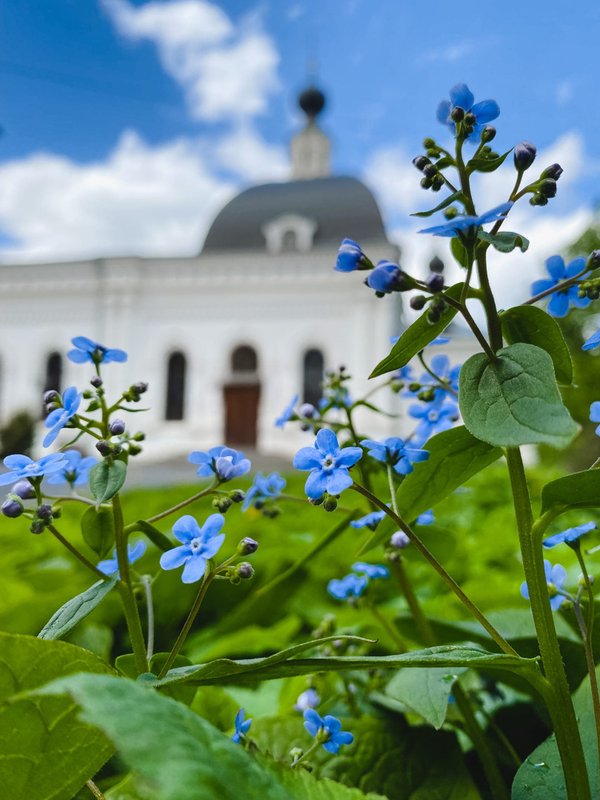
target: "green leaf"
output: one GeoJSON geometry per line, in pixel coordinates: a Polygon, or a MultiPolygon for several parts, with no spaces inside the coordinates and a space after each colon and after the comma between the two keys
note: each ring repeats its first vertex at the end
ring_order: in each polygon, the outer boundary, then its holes
{"type": "Polygon", "coordinates": [[[142,531],[154,545],[165,552],[169,550],[173,549],[173,542],[163,533],[145,520],[138,520],[133,524],[136,530],[142,531]]]}
{"type": "Polygon", "coordinates": [[[122,461],[117,460],[110,463],[104,460],[94,466],[90,472],[89,477],[89,483],[91,491],[98,504],[102,503],[110,499],[118,492],[125,482],[127,470],[126,464],[122,461]]]}
{"type": "Polygon", "coordinates": [[[484,172],[492,172],[499,168],[503,163],[512,150],[512,148],[503,154],[493,158],[488,158],[481,156],[472,159],[466,164],[467,173],[470,174],[475,171],[484,172]]]}
{"type": "Polygon", "coordinates": [[[442,170],[450,166],[455,166],[456,164],[455,159],[449,155],[445,155],[435,162],[435,166],[436,166],[438,170],[442,170]]]}
{"type": "Polygon", "coordinates": [[[521,305],[507,310],[500,315],[500,319],[504,336],[510,345],[520,342],[537,346],[548,352],[552,359],[557,380],[561,384],[570,385],[573,379],[573,366],[570,353],[560,327],[554,318],[538,307],[531,305],[521,305]]]}
{"type": "Polygon", "coordinates": [[[81,706],[85,720],[101,729],[112,742],[127,765],[153,787],[152,800],[197,800],[201,797],[229,800],[292,800],[293,796],[260,764],[249,753],[180,703],[126,679],[98,675],[80,674],[52,682],[41,691],[46,695],[68,694],[81,706]]]}
{"type": "Polygon", "coordinates": [[[0,782],[2,797],[12,800],[69,800],[112,754],[112,746],[101,733],[78,719],[76,705],[65,697],[43,697],[34,693],[37,688],[48,681],[77,672],[106,673],[111,669],[94,655],[73,645],[58,641],[46,641],[33,637],[0,633],[0,782]]]}
{"type": "MultiPolygon", "coordinates": [[[[387,357],[382,360],[375,368],[369,377],[373,378],[405,366],[414,356],[422,350],[448,326],[458,311],[450,306],[446,306],[437,322],[432,324],[427,320],[427,311],[413,323],[400,337],[387,357]]],[[[455,300],[459,300],[464,285],[460,282],[447,290],[446,295],[455,300]]]]}
{"type": "Polygon", "coordinates": [[[562,507],[577,508],[591,508],[600,507],[600,469],[596,468],[572,474],[550,482],[542,488],[542,513],[552,508],[562,507]]]}
{"type": "Polygon", "coordinates": [[[403,669],[393,676],[385,689],[385,695],[404,704],[418,714],[436,729],[440,729],[445,721],[449,700],[455,682],[462,673],[467,669],[463,667],[455,667],[451,670],[443,668],[432,668],[417,670],[403,669]]]}
{"type": "Polygon", "coordinates": [[[82,593],[72,598],[59,609],[54,614],[39,633],[37,638],[49,640],[61,639],[83,619],[89,615],[112,589],[116,585],[118,578],[114,576],[97,582],[82,593]]]}
{"type": "Polygon", "coordinates": [[[522,252],[526,252],[530,243],[528,239],[522,235],[515,232],[506,231],[502,231],[496,234],[492,234],[481,230],[478,233],[478,239],[482,240],[491,244],[498,251],[504,253],[511,253],[515,248],[519,248],[522,252]]]}
{"type": "Polygon", "coordinates": [[[476,437],[493,445],[507,447],[543,443],[558,447],[566,447],[577,433],[579,428],[564,405],[557,386],[551,357],[539,347],[523,343],[517,343],[498,351],[496,360],[492,363],[484,353],[477,354],[468,359],[461,369],[459,399],[461,413],[466,427],[476,437]]]}
{"type": "MultiPolygon", "coordinates": [[[[475,438],[464,426],[459,426],[434,436],[427,441],[428,460],[417,465],[414,471],[404,478],[397,490],[396,495],[400,516],[404,519],[410,521],[442,500],[469,479],[499,458],[502,454],[501,450],[475,438]]],[[[385,517],[364,547],[363,552],[386,540],[397,527],[389,517],[385,517]]]]}
{"type": "Polygon", "coordinates": [[[87,545],[101,558],[105,556],[110,550],[113,545],[115,537],[114,521],[112,510],[108,508],[99,508],[91,507],[86,510],[81,519],[81,529],[82,535],[87,545]]]}
{"type": "Polygon", "coordinates": [[[387,800],[383,795],[371,793],[365,794],[359,789],[349,787],[328,778],[317,779],[303,769],[291,770],[278,765],[273,765],[273,769],[276,773],[284,786],[295,800],[387,800]]]}
{"type": "Polygon", "coordinates": [[[466,249],[458,237],[453,237],[450,242],[450,249],[453,256],[459,265],[463,267],[463,268],[467,268],[468,264],[468,258],[466,249]]]}
{"type": "Polygon", "coordinates": [[[411,216],[420,217],[428,217],[452,204],[454,202],[463,202],[463,195],[462,191],[458,190],[450,195],[434,208],[428,211],[416,212],[412,213],[411,216]]]}

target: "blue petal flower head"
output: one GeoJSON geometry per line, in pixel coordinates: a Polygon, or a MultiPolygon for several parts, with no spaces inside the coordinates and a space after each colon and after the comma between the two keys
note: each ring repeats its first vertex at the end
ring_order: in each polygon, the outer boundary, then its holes
{"type": "Polygon", "coordinates": [[[368,268],[369,262],[361,248],[354,240],[348,238],[344,238],[338,251],[335,268],[336,271],[349,272],[363,268],[368,268]]]}
{"type": "Polygon", "coordinates": [[[183,544],[163,553],[160,559],[160,566],[166,570],[175,569],[183,565],[182,579],[183,583],[194,583],[201,579],[205,573],[207,561],[215,556],[225,540],[225,534],[220,533],[224,523],[224,517],[220,514],[212,514],[207,519],[201,529],[192,515],[185,515],[176,521],[172,530],[175,538],[183,544]]]}
{"type": "MultiPolygon", "coordinates": [[[[431,360],[431,369],[437,376],[447,383],[448,387],[458,394],[459,387],[459,379],[461,364],[451,366],[448,356],[441,354],[437,354],[431,360]]],[[[441,387],[435,383],[437,392],[447,394],[448,390],[441,387]]],[[[421,382],[424,382],[423,377],[421,382]]]]}
{"type": "Polygon", "coordinates": [[[298,470],[311,470],[305,485],[306,495],[311,499],[318,499],[326,492],[332,495],[338,495],[345,489],[349,488],[353,482],[348,470],[362,457],[362,450],[358,447],[352,447],[340,448],[336,435],[331,430],[323,428],[316,435],[315,446],[301,448],[294,457],[293,465],[298,470]]]}
{"type": "Polygon", "coordinates": [[[321,699],[317,691],[313,688],[309,688],[298,696],[297,700],[294,706],[295,710],[303,712],[309,709],[314,708],[320,704],[321,699]]]}
{"type": "Polygon", "coordinates": [[[274,472],[267,476],[263,476],[260,472],[256,475],[252,486],[246,494],[242,507],[242,511],[246,511],[251,505],[255,506],[268,499],[273,499],[278,497],[286,485],[286,481],[278,473],[274,472]]]}
{"type": "Polygon", "coordinates": [[[295,394],[290,402],[285,408],[275,422],[275,426],[279,428],[283,428],[287,422],[291,420],[295,412],[295,408],[299,400],[299,395],[295,394]]]}
{"type": "Polygon", "coordinates": [[[123,363],[127,361],[127,354],[124,350],[113,348],[108,348],[101,344],[83,336],[79,336],[72,339],[71,341],[75,349],[68,352],[67,356],[73,363],[81,363],[90,362],[95,364],[115,362],[123,363]]]}
{"type": "Polygon", "coordinates": [[[360,518],[350,522],[350,526],[358,529],[366,527],[373,531],[374,531],[385,516],[385,512],[381,511],[374,511],[360,518]]]}
{"type": "Polygon", "coordinates": [[[340,579],[334,579],[330,580],[327,586],[328,593],[337,600],[344,600],[361,597],[368,584],[368,578],[351,573],[340,579]]]}
{"type": "Polygon", "coordinates": [[[319,742],[322,743],[324,749],[331,753],[337,753],[342,745],[352,744],[354,738],[352,734],[341,730],[341,721],[330,715],[326,715],[322,718],[314,709],[307,709],[304,713],[304,726],[307,732],[319,742]]]}
{"type": "Polygon", "coordinates": [[[323,391],[323,396],[319,401],[318,405],[320,410],[328,408],[342,409],[350,407],[353,403],[349,391],[345,386],[341,385],[336,387],[330,386],[325,387],[323,391]]]}
{"type": "MultiPolygon", "coordinates": [[[[563,566],[559,564],[553,565],[548,561],[544,559],[544,565],[546,581],[550,591],[550,606],[553,611],[557,610],[567,598],[563,595],[557,593],[556,589],[561,590],[565,584],[567,576],[566,571],[563,566]]],[[[529,600],[529,590],[526,582],[523,582],[520,589],[522,597],[529,600]]]]}
{"type": "Polygon", "coordinates": [[[424,512],[416,518],[416,524],[423,526],[431,525],[434,521],[434,515],[431,509],[424,512]]]}
{"type": "Polygon", "coordinates": [[[357,562],[352,565],[352,569],[358,574],[365,575],[370,579],[376,579],[381,578],[385,579],[389,578],[389,571],[387,567],[383,565],[370,564],[365,562],[357,562]]]}
{"type": "Polygon", "coordinates": [[[231,738],[234,743],[241,743],[242,740],[246,738],[246,735],[252,724],[252,719],[245,719],[245,708],[240,708],[235,717],[234,721],[235,731],[231,738]]]}
{"type": "MultiPolygon", "coordinates": [[[[553,288],[563,281],[573,277],[582,272],[586,265],[586,260],[582,257],[574,259],[567,266],[561,256],[555,255],[547,259],[545,265],[551,279],[541,279],[534,282],[531,288],[533,296],[553,288]]],[[[548,304],[548,312],[552,317],[563,318],[568,314],[571,305],[580,308],[586,308],[591,302],[590,297],[579,298],[577,285],[573,285],[565,289],[553,293],[548,304]]]]}
{"type": "Polygon", "coordinates": [[[59,433],[76,414],[79,408],[82,398],[82,394],[77,391],[76,387],[73,386],[66,389],[62,396],[62,407],[52,410],[48,415],[45,421],[45,427],[50,429],[43,441],[43,446],[47,447],[54,442],[59,433]]]}
{"type": "Polygon", "coordinates": [[[590,522],[567,529],[547,538],[543,542],[543,546],[546,548],[551,548],[562,543],[570,544],[577,541],[580,537],[597,528],[596,522],[590,522]]]}
{"type": "Polygon", "coordinates": [[[360,444],[367,449],[368,455],[381,462],[392,466],[395,472],[402,475],[410,474],[413,470],[413,464],[429,459],[429,452],[415,448],[407,447],[404,441],[397,437],[388,437],[382,442],[366,439],[361,441],[360,444]]]}
{"type": "Polygon", "coordinates": [[[456,84],[450,91],[450,101],[442,101],[439,105],[437,111],[437,120],[442,124],[447,125],[451,132],[455,135],[456,127],[451,115],[455,108],[461,108],[464,112],[472,114],[475,118],[474,130],[468,137],[469,141],[475,142],[479,141],[482,131],[486,124],[497,118],[501,112],[496,101],[490,99],[475,103],[474,95],[465,84],[456,84]]]}
{"type": "Polygon", "coordinates": [[[251,461],[245,458],[242,452],[223,446],[218,446],[210,449],[206,452],[202,451],[193,451],[187,459],[192,464],[199,465],[196,474],[201,477],[209,477],[215,474],[222,483],[245,474],[251,469],[251,461]]]}
{"type": "Polygon", "coordinates": [[[599,330],[586,340],[586,342],[582,346],[582,350],[586,351],[594,349],[600,346],[600,330],[599,330]]]}
{"type": "Polygon", "coordinates": [[[398,265],[386,260],[381,260],[369,274],[365,281],[368,286],[376,292],[380,294],[385,294],[390,293],[398,289],[402,272],[398,265]]]}
{"type": "Polygon", "coordinates": [[[4,458],[3,463],[10,471],[0,475],[0,485],[6,485],[22,479],[36,478],[52,474],[64,468],[67,463],[62,453],[55,453],[43,457],[36,461],[25,455],[19,454],[10,455],[4,458]]]}
{"type": "MultiPolygon", "coordinates": [[[[129,564],[133,564],[143,556],[146,550],[146,543],[142,540],[140,540],[134,544],[128,544],[127,549],[127,559],[129,564]]],[[[100,571],[109,576],[119,573],[118,558],[117,560],[116,550],[113,550],[113,558],[100,561],[97,565],[97,567],[100,571]]]]}
{"type": "Polygon", "coordinates": [[[69,450],[62,453],[66,463],[65,467],[59,471],[52,473],[48,478],[48,483],[54,485],[68,483],[74,486],[79,486],[87,484],[89,471],[98,461],[94,456],[84,457],[78,450],[69,450]]]}
{"type": "Polygon", "coordinates": [[[410,406],[408,412],[411,417],[420,420],[413,438],[415,443],[422,444],[435,434],[450,429],[459,416],[458,405],[454,402],[447,399],[438,400],[430,403],[415,404],[410,406]]]}
{"type": "Polygon", "coordinates": [[[512,202],[506,202],[478,216],[457,216],[443,224],[419,230],[418,233],[429,233],[435,236],[448,237],[456,237],[465,233],[472,228],[481,226],[500,219],[504,219],[510,210],[513,204],[512,202]]]}
{"type": "MultiPolygon", "coordinates": [[[[589,418],[591,422],[600,423],[600,401],[593,401],[590,407],[590,414],[589,418]]],[[[596,429],[596,435],[600,436],[600,424],[596,429]]],[[[6,459],[4,463],[6,464],[6,459]]]]}

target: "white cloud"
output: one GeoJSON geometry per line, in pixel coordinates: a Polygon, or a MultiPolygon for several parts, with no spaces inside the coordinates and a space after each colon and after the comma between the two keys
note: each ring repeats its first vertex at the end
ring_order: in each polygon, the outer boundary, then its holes
{"type": "Polygon", "coordinates": [[[573,83],[569,80],[564,79],[558,83],[555,89],[555,99],[558,106],[564,106],[573,98],[574,90],[573,83]]]}
{"type": "Polygon", "coordinates": [[[100,0],[120,34],[133,41],[149,40],[156,46],[165,71],[181,85],[184,90],[190,114],[197,119],[212,121],[227,119],[240,119],[262,113],[267,107],[268,97],[280,88],[277,74],[279,55],[272,40],[262,29],[257,15],[247,17],[237,28],[217,5],[206,0],[175,0],[171,2],[152,1],[141,6],[133,6],[126,0],[100,0]]]}
{"type": "Polygon", "coordinates": [[[218,141],[215,146],[215,154],[221,166],[229,172],[234,172],[245,181],[256,182],[271,180],[282,180],[289,176],[290,172],[289,158],[285,148],[267,144],[250,125],[241,125],[218,141]]]}

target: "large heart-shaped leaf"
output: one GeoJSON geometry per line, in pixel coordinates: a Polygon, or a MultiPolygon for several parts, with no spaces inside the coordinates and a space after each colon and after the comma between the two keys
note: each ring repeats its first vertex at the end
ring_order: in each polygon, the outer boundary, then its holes
{"type": "Polygon", "coordinates": [[[532,305],[522,305],[507,310],[500,315],[503,334],[510,345],[520,342],[534,345],[543,349],[551,355],[556,376],[558,383],[569,385],[573,378],[573,366],[570,353],[560,327],[554,318],[540,308],[532,305]]]}

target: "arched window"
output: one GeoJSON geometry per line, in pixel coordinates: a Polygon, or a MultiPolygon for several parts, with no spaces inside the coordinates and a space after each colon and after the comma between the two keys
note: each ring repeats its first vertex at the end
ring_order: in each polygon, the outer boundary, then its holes
{"type": "Polygon", "coordinates": [[[322,352],[317,349],[311,349],[305,352],[303,364],[303,401],[316,406],[322,396],[322,384],[324,376],[324,358],[322,352]]]}
{"type": "Polygon", "coordinates": [[[282,244],[281,248],[282,252],[293,252],[297,250],[297,231],[293,229],[289,229],[284,232],[282,239],[282,244]]]}
{"type": "Polygon", "coordinates": [[[54,352],[47,357],[43,391],[55,390],[60,392],[62,387],[62,357],[60,353],[54,352]]]}
{"type": "Polygon", "coordinates": [[[167,368],[167,383],[165,417],[166,420],[182,420],[184,417],[185,393],[186,369],[186,360],[185,355],[181,352],[174,352],[169,356],[167,368]]]}
{"type": "Polygon", "coordinates": [[[256,374],[258,370],[258,361],[256,351],[250,345],[240,345],[233,350],[231,357],[231,371],[236,376],[245,375],[247,376],[256,374]]]}

